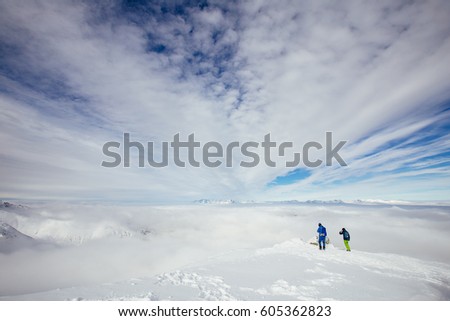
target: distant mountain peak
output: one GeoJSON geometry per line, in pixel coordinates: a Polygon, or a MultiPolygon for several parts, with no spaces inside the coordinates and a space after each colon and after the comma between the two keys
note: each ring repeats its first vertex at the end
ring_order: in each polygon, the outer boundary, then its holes
{"type": "Polygon", "coordinates": [[[24,239],[31,240],[32,238],[20,232],[9,224],[0,221],[0,239],[24,239]]]}
{"type": "Polygon", "coordinates": [[[320,200],[309,200],[304,203],[311,204],[344,204],[345,202],[341,200],[336,199],[334,200],[330,200],[326,201],[320,200]]]}
{"type": "Polygon", "coordinates": [[[17,204],[12,203],[5,201],[1,201],[0,199],[0,208],[6,208],[10,209],[21,208],[25,208],[27,207],[19,204],[17,204]]]}
{"type": "Polygon", "coordinates": [[[236,201],[231,199],[223,200],[204,199],[199,199],[199,200],[194,201],[194,203],[199,204],[233,204],[240,203],[236,201]]]}

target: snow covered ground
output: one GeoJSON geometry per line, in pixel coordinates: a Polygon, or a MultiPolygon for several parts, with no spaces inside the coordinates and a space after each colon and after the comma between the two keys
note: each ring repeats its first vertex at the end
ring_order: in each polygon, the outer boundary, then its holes
{"type": "Polygon", "coordinates": [[[202,204],[173,206],[121,206],[48,204],[0,207],[0,300],[450,300],[450,232],[450,206],[441,205],[387,204],[366,202],[344,203],[275,204],[229,203],[202,204]],[[320,251],[308,241],[314,237],[318,221],[327,227],[331,242],[326,251],[320,251]],[[345,252],[339,230],[345,226],[351,233],[351,252],[345,252]]]}

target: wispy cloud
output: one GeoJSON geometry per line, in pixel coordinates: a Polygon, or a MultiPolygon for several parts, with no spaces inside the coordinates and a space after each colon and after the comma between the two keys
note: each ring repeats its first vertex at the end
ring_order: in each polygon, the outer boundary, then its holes
{"type": "Polygon", "coordinates": [[[320,1],[306,3],[293,1],[224,2],[207,1],[194,4],[181,1],[144,3],[107,1],[99,3],[20,1],[2,3],[0,12],[0,76],[1,196],[11,198],[64,198],[166,201],[211,197],[240,198],[378,198],[449,198],[448,142],[450,87],[448,56],[450,52],[450,4],[445,1],[417,1],[347,2],[336,5],[320,1]],[[285,185],[276,183],[294,169],[285,167],[227,168],[101,168],[103,142],[121,139],[123,132],[130,132],[134,140],[159,142],[171,140],[178,132],[184,137],[193,132],[203,142],[214,140],[226,144],[232,141],[261,141],[269,131],[276,142],[292,141],[296,147],[313,140],[323,142],[327,131],[332,131],[336,139],[349,141],[341,152],[349,167],[319,167],[285,185]]]}

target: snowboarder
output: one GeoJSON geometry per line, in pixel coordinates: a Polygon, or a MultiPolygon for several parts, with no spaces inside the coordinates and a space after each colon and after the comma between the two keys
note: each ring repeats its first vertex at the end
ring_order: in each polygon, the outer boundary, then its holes
{"type": "Polygon", "coordinates": [[[318,237],[319,249],[322,250],[322,249],[325,250],[326,238],[327,234],[326,229],[321,223],[318,223],[318,230],[317,228],[318,237]]]}
{"type": "Polygon", "coordinates": [[[344,228],[342,228],[342,230],[338,233],[341,235],[343,235],[344,244],[346,248],[347,251],[351,251],[350,248],[349,243],[350,239],[350,235],[348,231],[344,228]]]}

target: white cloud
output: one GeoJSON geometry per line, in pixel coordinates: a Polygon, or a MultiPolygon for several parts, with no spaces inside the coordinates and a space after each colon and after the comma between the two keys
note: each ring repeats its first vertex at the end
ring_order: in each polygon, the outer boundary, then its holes
{"type": "Polygon", "coordinates": [[[203,266],[202,262],[218,262],[218,256],[229,255],[244,258],[255,249],[261,249],[291,240],[300,239],[307,241],[315,236],[318,220],[325,225],[332,243],[336,247],[343,248],[342,238],[338,233],[342,227],[346,227],[352,235],[351,247],[358,252],[386,253],[397,254],[433,261],[449,263],[450,255],[447,250],[449,235],[448,207],[418,206],[292,206],[263,205],[259,206],[234,205],[228,206],[123,206],[50,204],[44,203],[22,210],[0,210],[0,220],[9,224],[21,232],[32,237],[42,245],[23,247],[6,254],[0,247],[1,270],[0,277],[0,297],[52,289],[120,281],[132,278],[149,277],[165,272],[177,270],[191,264],[203,266]]]}
{"type": "MultiPolygon", "coordinates": [[[[360,185],[332,187],[325,183],[373,173],[386,180],[386,185],[402,187],[398,193],[408,197],[408,188],[394,175],[382,175],[386,170],[402,168],[407,160],[415,159],[424,166],[419,157],[449,151],[442,130],[440,141],[407,148],[390,148],[383,153],[357,160],[396,139],[403,140],[429,125],[439,122],[448,123],[448,113],[439,113],[440,106],[448,100],[450,85],[447,58],[450,48],[448,15],[450,8],[446,1],[413,2],[347,2],[334,5],[319,1],[311,3],[258,1],[237,4],[213,4],[203,10],[198,7],[187,8],[184,14],[147,14],[142,11],[124,13],[123,8],[112,3],[97,5],[72,2],[16,2],[2,4],[0,39],[6,51],[3,73],[0,116],[2,144],[2,195],[8,197],[31,198],[36,197],[162,200],[186,199],[224,196],[228,198],[303,197],[307,191],[325,195],[359,196],[360,185]],[[343,152],[348,158],[349,168],[320,168],[313,171],[311,177],[292,186],[267,189],[268,182],[290,170],[280,166],[274,169],[261,165],[254,169],[224,168],[106,169],[101,167],[103,142],[121,139],[123,132],[130,132],[133,139],[141,142],[171,140],[177,132],[185,138],[192,132],[202,143],[213,140],[226,144],[232,141],[261,141],[269,131],[277,142],[292,141],[297,148],[312,140],[323,142],[326,131],[333,131],[335,139],[350,141],[343,152]]],[[[367,188],[377,195],[386,193],[385,185],[372,184],[367,180],[367,188]]],[[[431,171],[448,177],[447,167],[431,171]]],[[[436,185],[441,186],[440,178],[430,178],[436,185]]],[[[413,191],[411,197],[420,197],[419,192],[413,191]]],[[[416,175],[429,171],[424,167],[416,175]]]]}

